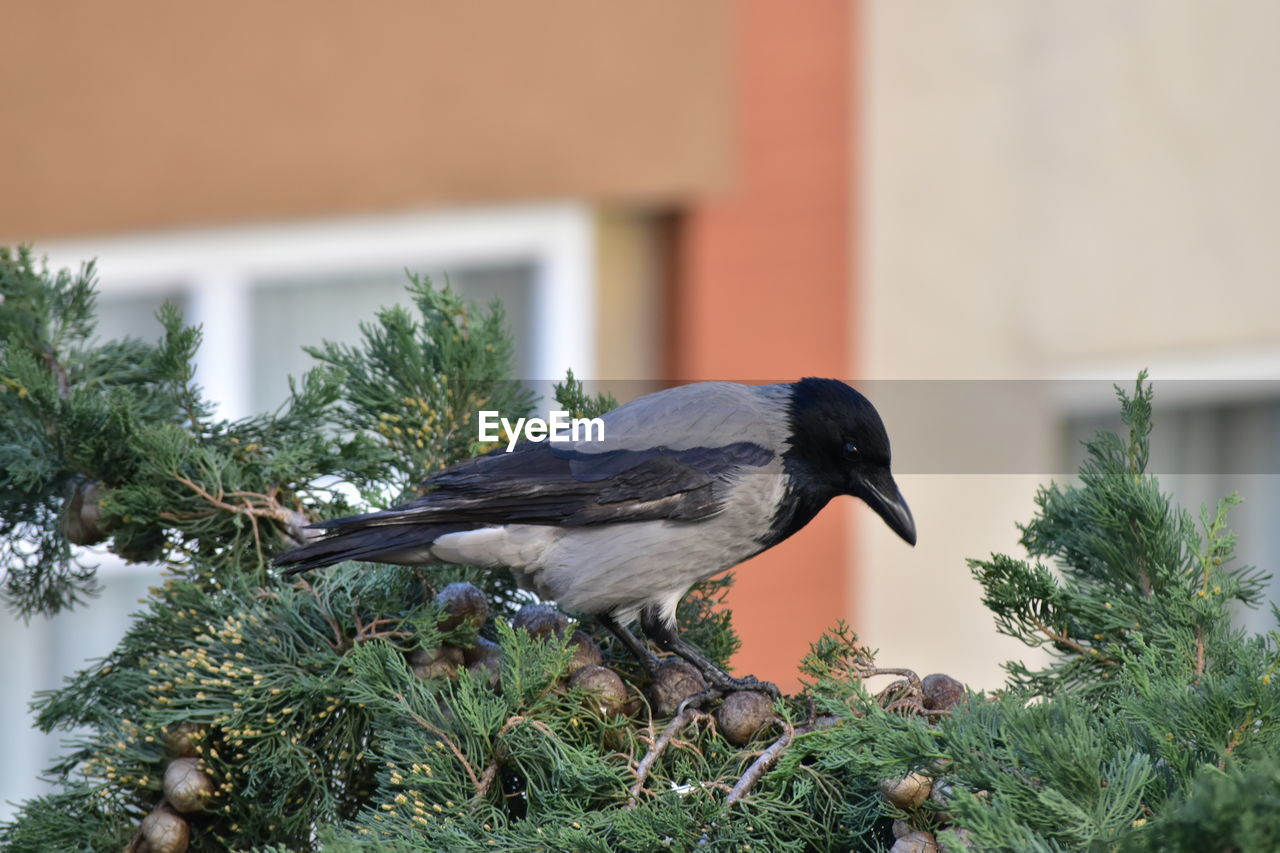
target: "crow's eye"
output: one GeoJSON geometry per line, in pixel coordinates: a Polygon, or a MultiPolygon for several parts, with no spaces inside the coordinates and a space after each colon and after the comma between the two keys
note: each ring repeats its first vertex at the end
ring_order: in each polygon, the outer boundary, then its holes
{"type": "Polygon", "coordinates": [[[842,450],[845,458],[851,461],[859,457],[859,450],[856,444],[852,441],[846,441],[843,446],[842,450]]]}

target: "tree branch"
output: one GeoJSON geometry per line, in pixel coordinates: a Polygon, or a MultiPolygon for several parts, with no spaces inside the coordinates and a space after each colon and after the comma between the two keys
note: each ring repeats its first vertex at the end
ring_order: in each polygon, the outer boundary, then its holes
{"type": "Polygon", "coordinates": [[[696,709],[685,707],[668,725],[661,735],[656,740],[636,768],[636,780],[630,790],[628,803],[625,808],[632,809],[636,807],[639,796],[655,764],[677,733],[685,727],[701,718],[707,718],[707,715],[696,709]]]}
{"type": "Polygon", "coordinates": [[[1096,649],[1089,649],[1066,635],[1054,631],[1034,616],[1030,616],[1030,620],[1040,632],[1053,642],[1067,647],[1089,658],[1112,665],[1117,665],[1118,661],[1099,654],[1096,649]]]}
{"type": "Polygon", "coordinates": [[[487,790],[487,785],[482,789],[481,781],[477,776],[473,768],[459,748],[445,732],[430,723],[411,709],[404,695],[397,693],[397,698],[412,718],[421,726],[435,735],[441,743],[448,747],[462,765],[473,786],[477,796],[481,796],[481,790],[487,790]]]}
{"type": "Polygon", "coordinates": [[[725,805],[730,806],[744,798],[759,780],[777,761],[792,741],[795,731],[791,724],[784,719],[776,719],[784,728],[783,734],[758,756],[728,794],[725,805]]]}

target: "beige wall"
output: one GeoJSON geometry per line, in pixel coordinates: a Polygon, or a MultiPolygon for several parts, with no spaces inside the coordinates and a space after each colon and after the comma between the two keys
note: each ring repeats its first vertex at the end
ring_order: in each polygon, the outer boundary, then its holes
{"type": "Polygon", "coordinates": [[[666,303],[668,270],[664,266],[671,227],[669,214],[638,208],[609,207],[601,210],[596,217],[596,311],[598,339],[595,377],[604,380],[623,380],[615,391],[620,400],[652,390],[647,383],[663,377],[665,348],[663,322],[666,303]]]}
{"type": "MultiPolygon", "coordinates": [[[[1280,353],[1280,116],[1275,94],[1280,62],[1273,40],[1280,29],[1280,5],[1268,2],[1004,0],[944,4],[922,0],[868,0],[867,139],[864,194],[866,264],[860,361],[867,376],[879,378],[1040,378],[1079,375],[1103,367],[1121,381],[1150,365],[1158,383],[1161,365],[1258,363],[1280,353]]],[[[866,583],[858,594],[864,636],[892,664],[945,671],[989,687],[1001,678],[995,663],[1022,648],[996,638],[963,559],[1015,547],[1014,521],[1028,519],[1037,475],[1024,475],[920,475],[902,478],[920,527],[920,547],[909,553],[874,532],[875,520],[859,514],[858,558],[866,583]]],[[[1052,389],[1009,406],[1026,415],[1023,453],[1041,457],[1042,471],[1054,471],[1058,447],[1051,431],[1061,411],[1052,389]]],[[[914,445],[938,440],[939,424],[895,423],[887,410],[898,459],[914,445]]],[[[991,412],[997,425],[1008,412],[991,412]]]]}

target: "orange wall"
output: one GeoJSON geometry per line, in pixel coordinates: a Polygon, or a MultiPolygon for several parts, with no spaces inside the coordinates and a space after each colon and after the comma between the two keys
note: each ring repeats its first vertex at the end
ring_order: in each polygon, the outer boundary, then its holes
{"type": "MultiPolygon", "coordinates": [[[[808,375],[849,378],[851,277],[853,41],[856,7],[846,0],[748,0],[737,5],[735,40],[739,145],[733,191],[693,208],[678,225],[675,285],[670,297],[669,376],[680,380],[733,379],[749,382],[792,379],[808,375]]],[[[739,568],[731,602],[744,647],[735,663],[737,668],[792,688],[796,664],[820,631],[846,615],[848,525],[830,507],[798,535],[739,568]]]]}
{"type": "Polygon", "coordinates": [[[0,144],[0,241],[178,226],[348,214],[418,205],[554,197],[671,202],[724,185],[730,146],[729,0],[648,0],[642,3],[554,0],[469,3],[450,0],[372,0],[359,4],[281,0],[252,4],[45,0],[4,6],[5,44],[0,53],[0,99],[7,117],[0,144]]]}
{"type": "MultiPolygon", "coordinates": [[[[375,0],[358,8],[290,0],[232,8],[143,0],[123,6],[83,0],[15,4],[6,15],[7,44],[0,54],[0,95],[12,124],[0,142],[0,242],[97,232],[274,219],[523,197],[572,196],[629,204],[703,199],[675,224],[676,267],[669,305],[667,377],[766,381],[810,375],[848,376],[850,279],[853,46],[857,5],[851,0],[721,0],[602,4],[587,0],[463,4],[442,0],[375,0]]],[[[809,641],[843,614],[849,580],[845,566],[847,529],[830,509],[792,540],[741,569],[733,601],[745,648],[738,665],[785,684],[809,641]]]]}

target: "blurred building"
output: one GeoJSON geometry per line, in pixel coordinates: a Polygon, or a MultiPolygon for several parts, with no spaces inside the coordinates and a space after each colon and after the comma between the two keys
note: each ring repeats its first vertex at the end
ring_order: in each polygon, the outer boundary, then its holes
{"type": "MultiPolygon", "coordinates": [[[[400,297],[405,268],[444,277],[472,298],[503,300],[517,338],[521,376],[552,381],[568,366],[629,398],[666,382],[714,378],[766,381],[827,374],[856,380],[880,407],[895,443],[895,467],[920,529],[920,546],[909,550],[860,505],[841,500],[790,541],[741,568],[732,601],[744,645],[738,667],[788,684],[809,640],[843,617],[892,665],[949,672],[979,687],[999,684],[999,662],[1024,650],[996,635],[963,559],[1016,548],[1015,522],[1030,517],[1036,483],[1071,470],[1074,441],[1111,412],[1107,387],[1067,379],[1130,380],[1145,366],[1157,381],[1157,442],[1181,493],[1198,502],[1237,489],[1248,501],[1238,520],[1245,557],[1267,566],[1280,557],[1280,392],[1272,381],[1159,383],[1179,378],[1269,380],[1280,376],[1280,119],[1271,90],[1280,59],[1268,42],[1280,26],[1280,6],[1246,0],[1219,3],[854,0],[653,0],[644,4],[380,2],[354,7],[284,1],[241,11],[147,1],[122,7],[57,0],[11,7],[0,84],[10,128],[0,138],[0,242],[32,242],[57,265],[99,258],[103,336],[154,333],[153,308],[172,299],[205,331],[199,379],[229,417],[274,407],[307,361],[302,345],[357,335],[357,322],[400,297]]],[[[106,565],[104,598],[50,623],[4,625],[4,642],[27,651],[2,663],[9,692],[0,721],[11,748],[0,799],[22,796],[53,746],[29,737],[23,698],[113,644],[150,577],[130,567],[106,565]]]]}

